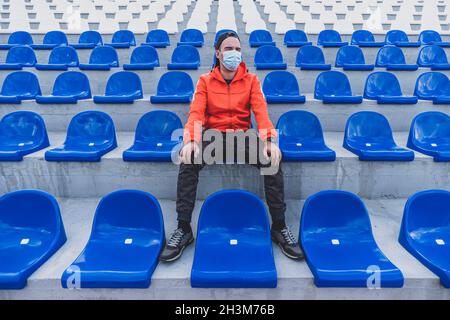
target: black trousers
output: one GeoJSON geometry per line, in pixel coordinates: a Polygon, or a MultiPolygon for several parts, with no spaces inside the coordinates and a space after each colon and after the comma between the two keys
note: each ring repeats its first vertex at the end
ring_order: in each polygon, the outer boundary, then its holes
{"type": "MultiPolygon", "coordinates": [[[[192,154],[191,164],[180,164],[177,185],[177,193],[176,210],[178,215],[177,219],[182,221],[191,222],[192,214],[196,199],[197,188],[199,180],[199,174],[206,164],[203,158],[194,163],[195,159],[192,154]]],[[[280,162],[277,172],[272,174],[264,174],[264,185],[266,201],[273,221],[284,221],[285,217],[286,205],[284,199],[284,180],[280,162]]],[[[237,144],[230,148],[228,144],[226,146],[224,137],[221,150],[224,162],[227,157],[228,150],[234,150],[234,155],[233,162],[236,164],[244,151],[245,157],[245,163],[248,163],[259,169],[270,167],[270,163],[265,163],[268,161],[261,161],[261,157],[260,153],[263,143],[257,138],[257,149],[247,139],[243,148],[238,148],[237,144]]],[[[204,140],[201,145],[202,153],[211,142],[204,140]]],[[[218,152],[214,153],[212,155],[218,155],[218,152]]]]}

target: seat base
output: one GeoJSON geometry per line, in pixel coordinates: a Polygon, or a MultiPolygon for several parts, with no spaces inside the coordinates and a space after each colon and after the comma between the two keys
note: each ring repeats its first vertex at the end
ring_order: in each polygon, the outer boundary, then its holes
{"type": "Polygon", "coordinates": [[[294,103],[301,104],[305,103],[307,97],[303,96],[297,96],[285,95],[281,96],[271,95],[266,95],[265,98],[266,98],[266,102],[270,104],[275,104],[294,103]]]}
{"type": "Polygon", "coordinates": [[[346,71],[371,71],[374,69],[374,65],[372,64],[343,64],[342,68],[346,71]]]}
{"type": "Polygon", "coordinates": [[[108,71],[111,69],[111,65],[109,64],[79,64],[79,69],[82,70],[97,70],[108,71]]]}
{"type": "Polygon", "coordinates": [[[386,70],[393,71],[414,71],[418,70],[419,66],[416,64],[387,64],[386,66],[386,70]]]}
{"type": "Polygon", "coordinates": [[[123,67],[124,70],[152,70],[156,67],[158,66],[158,65],[150,63],[134,63],[132,64],[124,64],[123,67]]]}
{"type": "Polygon", "coordinates": [[[99,104],[130,104],[134,103],[135,100],[140,98],[133,95],[128,96],[114,95],[108,95],[104,96],[94,96],[93,99],[94,103],[99,104]]]}
{"type": "Polygon", "coordinates": [[[312,42],[302,42],[290,41],[286,41],[285,44],[288,47],[300,47],[308,45],[312,45],[312,42]]]}
{"type": "Polygon", "coordinates": [[[169,96],[160,96],[156,95],[150,97],[150,102],[153,103],[161,103],[159,104],[168,103],[187,103],[191,102],[191,96],[189,95],[169,96]]]}
{"type": "Polygon", "coordinates": [[[36,96],[35,101],[39,104],[75,104],[77,103],[79,98],[78,97],[74,95],[70,96],[56,96],[50,95],[48,96],[36,96]]]}
{"type": "Polygon", "coordinates": [[[324,104],[361,104],[363,100],[363,96],[324,96],[323,95],[322,100],[324,104]]]}
{"type": "Polygon", "coordinates": [[[199,62],[194,62],[196,63],[168,63],[167,67],[169,71],[170,70],[197,70],[199,67],[199,62]]]}
{"type": "Polygon", "coordinates": [[[300,63],[302,64],[297,64],[296,67],[300,67],[301,70],[331,70],[331,64],[323,64],[305,63],[300,63]]]}
{"type": "Polygon", "coordinates": [[[417,104],[418,100],[419,99],[415,96],[384,96],[382,95],[377,97],[377,103],[380,104],[417,104]]]}

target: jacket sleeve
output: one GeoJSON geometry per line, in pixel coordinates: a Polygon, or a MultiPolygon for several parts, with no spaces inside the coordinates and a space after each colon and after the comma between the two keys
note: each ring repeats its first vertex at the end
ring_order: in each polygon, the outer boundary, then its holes
{"type": "Polygon", "coordinates": [[[252,82],[250,97],[250,105],[253,112],[256,120],[260,138],[264,141],[270,138],[276,138],[277,134],[271,121],[268,114],[267,105],[266,101],[261,89],[261,85],[259,79],[255,76],[252,82]]]}
{"type": "Polygon", "coordinates": [[[200,77],[197,83],[196,89],[194,95],[193,101],[191,103],[187,122],[184,129],[184,135],[183,139],[184,143],[187,143],[193,141],[199,142],[201,140],[202,128],[204,124],[205,119],[205,115],[207,103],[207,95],[206,84],[204,78],[200,77]]]}

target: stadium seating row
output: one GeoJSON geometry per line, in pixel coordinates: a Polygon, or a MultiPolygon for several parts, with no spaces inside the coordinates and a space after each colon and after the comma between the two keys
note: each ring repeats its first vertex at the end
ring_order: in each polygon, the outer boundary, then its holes
{"type": "MultiPolygon", "coordinates": [[[[90,237],[83,251],[64,272],[61,278],[61,285],[66,288],[148,288],[164,242],[164,224],[162,211],[158,200],[149,193],[137,190],[118,190],[103,197],[97,207],[90,237]]],[[[375,241],[367,209],[359,197],[347,191],[325,190],[309,196],[302,209],[299,238],[317,287],[402,287],[404,282],[403,274],[382,252],[375,241]],[[374,273],[378,276],[379,284],[369,276],[374,273]]],[[[200,213],[194,259],[191,272],[191,286],[209,288],[273,288],[277,286],[277,274],[270,235],[268,214],[262,201],[254,194],[241,190],[222,190],[211,195],[205,200],[200,213]]],[[[5,258],[0,260],[0,289],[21,289],[26,286],[28,277],[64,245],[67,239],[58,203],[52,195],[38,190],[22,190],[4,194],[0,199],[0,255],[5,258]]],[[[426,190],[415,194],[409,198],[405,206],[399,241],[406,249],[439,277],[444,287],[450,288],[448,222],[450,210],[450,192],[442,190],[426,190]]]]}

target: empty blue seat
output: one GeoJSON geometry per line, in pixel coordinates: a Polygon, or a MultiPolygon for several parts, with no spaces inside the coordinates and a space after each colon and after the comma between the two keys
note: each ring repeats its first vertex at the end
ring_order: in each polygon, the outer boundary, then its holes
{"type": "Polygon", "coordinates": [[[324,139],[321,125],[318,118],[311,112],[300,110],[293,110],[285,113],[280,117],[276,126],[279,133],[279,145],[283,155],[282,159],[285,161],[334,161],[336,157],[335,152],[326,146],[324,139]]]}
{"type": "Polygon", "coordinates": [[[17,45],[29,45],[33,44],[33,40],[32,37],[30,33],[25,31],[16,31],[12,33],[11,33],[8,39],[8,43],[6,44],[0,44],[0,50],[8,50],[17,45]]]}
{"type": "Polygon", "coordinates": [[[381,47],[385,45],[385,41],[375,41],[375,38],[371,31],[365,30],[357,30],[353,32],[351,40],[351,44],[353,45],[357,45],[361,47],[381,47]]]}
{"type": "Polygon", "coordinates": [[[0,104],[19,104],[23,100],[28,100],[35,99],[36,95],[41,95],[41,91],[38,80],[37,76],[33,73],[25,71],[16,71],[7,75],[3,82],[2,89],[0,95],[0,104]]]}
{"type": "Polygon", "coordinates": [[[156,67],[160,67],[159,57],[156,49],[152,46],[147,45],[143,45],[134,49],[131,55],[129,64],[124,64],[123,67],[124,70],[152,70],[156,67]]]}
{"type": "Polygon", "coordinates": [[[36,56],[33,49],[27,45],[18,45],[9,49],[6,59],[6,63],[0,64],[0,70],[20,70],[24,67],[33,67],[37,61],[36,56]]]}
{"type": "Polygon", "coordinates": [[[287,64],[283,61],[283,57],[280,49],[274,46],[268,45],[260,46],[256,51],[254,58],[254,64],[257,70],[279,69],[283,70],[287,68],[287,64]]]}
{"type": "Polygon", "coordinates": [[[55,198],[48,193],[38,190],[21,190],[7,193],[0,198],[0,290],[11,289],[21,289],[26,287],[28,277],[50,258],[66,241],[66,236],[58,204],[55,198]]]}
{"type": "Polygon", "coordinates": [[[135,46],[136,44],[135,37],[133,32],[129,30],[119,30],[115,32],[114,33],[112,37],[111,43],[106,44],[110,46],[111,46],[115,48],[128,48],[131,46],[135,46]]]}
{"type": "Polygon", "coordinates": [[[364,54],[360,47],[347,45],[340,48],[336,55],[336,59],[335,63],[336,67],[342,68],[347,71],[357,70],[360,71],[370,71],[374,69],[374,64],[366,64],[364,54]]]}
{"type": "Polygon", "coordinates": [[[78,49],[92,49],[96,47],[97,46],[103,45],[103,42],[101,34],[97,31],[93,30],[87,30],[89,31],[85,31],[80,34],[78,43],[70,44],[73,48],[78,49]]]}
{"type": "Polygon", "coordinates": [[[341,36],[336,30],[323,30],[319,33],[317,43],[322,46],[327,47],[339,47],[343,46],[348,45],[348,42],[346,42],[342,41],[341,36]]]}
{"type": "Polygon", "coordinates": [[[300,94],[299,86],[295,75],[290,72],[286,71],[272,71],[266,75],[262,87],[266,101],[270,104],[279,103],[305,103],[305,96],[300,94]]]}
{"type": "Polygon", "coordinates": [[[272,38],[272,37],[269,31],[261,29],[257,29],[259,30],[254,30],[250,33],[249,38],[249,42],[251,47],[259,47],[265,45],[271,45],[275,46],[276,45],[272,38]]]}
{"type": "Polygon", "coordinates": [[[47,96],[37,95],[35,98],[37,103],[42,104],[60,104],[77,103],[78,100],[89,99],[91,98],[91,92],[90,85],[89,81],[87,77],[84,73],[73,71],[68,71],[58,75],[54,83],[52,94],[47,96]]]}
{"type": "Polygon", "coordinates": [[[306,255],[307,263],[314,276],[315,286],[320,287],[338,287],[383,288],[390,287],[399,288],[403,286],[404,280],[401,272],[382,252],[375,241],[368,212],[364,204],[359,197],[350,192],[338,190],[325,190],[312,195],[305,201],[301,215],[300,234],[301,243],[306,255]],[[376,278],[380,280],[378,284],[376,278]]]}
{"type": "Polygon", "coordinates": [[[172,54],[171,61],[167,66],[169,70],[184,70],[182,69],[191,70],[195,70],[199,68],[200,64],[200,55],[196,47],[189,45],[180,45],[175,48],[172,54]]]}
{"type": "Polygon", "coordinates": [[[45,124],[41,116],[33,112],[27,111],[17,111],[5,115],[0,122],[0,161],[21,161],[25,155],[32,153],[45,148],[49,146],[49,142],[45,124]]]}
{"type": "Polygon", "coordinates": [[[435,45],[429,45],[431,46],[426,46],[421,49],[418,55],[417,64],[422,67],[428,67],[432,70],[450,70],[450,64],[448,61],[445,51],[442,47],[435,45]]]}
{"type": "Polygon", "coordinates": [[[300,48],[297,53],[296,58],[296,67],[298,67],[302,70],[331,70],[331,64],[326,64],[324,55],[322,50],[320,47],[309,45],[307,45],[300,48]]]}
{"type": "Polygon", "coordinates": [[[450,117],[446,114],[439,112],[429,111],[431,112],[424,112],[417,115],[413,120],[410,129],[407,146],[409,148],[430,156],[433,157],[436,162],[450,162],[450,117]]]}
{"type": "Polygon", "coordinates": [[[98,46],[93,49],[90,55],[89,62],[88,64],[84,64],[80,63],[78,67],[82,70],[110,70],[111,67],[119,67],[119,60],[117,52],[113,47],[104,45],[106,46],[98,46]]]}
{"type": "Polygon", "coordinates": [[[106,86],[105,95],[103,96],[96,95],[93,97],[94,103],[108,103],[112,104],[117,103],[133,103],[135,100],[143,98],[143,94],[141,81],[138,75],[132,72],[126,71],[123,71],[112,74],[108,80],[106,86]]]}
{"type": "Polygon", "coordinates": [[[398,147],[394,140],[391,128],[387,119],[380,113],[369,111],[363,111],[352,114],[348,119],[345,130],[343,147],[352,152],[358,156],[361,161],[410,161],[414,160],[414,153],[413,151],[398,147]]]}
{"type": "Polygon", "coordinates": [[[404,31],[400,30],[391,30],[386,33],[385,40],[386,44],[397,45],[395,46],[404,47],[420,47],[421,45],[420,41],[413,42],[409,41],[409,39],[407,35],[404,31]]]}
{"type": "Polygon", "coordinates": [[[43,43],[41,44],[31,44],[31,48],[39,50],[39,49],[50,50],[61,45],[68,45],[67,35],[63,32],[58,30],[56,31],[51,31],[46,33],[43,39],[43,43]]]}
{"type": "Polygon", "coordinates": [[[266,209],[262,201],[255,195],[249,192],[241,190],[223,190],[210,195],[205,201],[201,209],[198,225],[195,253],[191,276],[191,286],[195,288],[275,288],[277,284],[277,273],[273,253],[269,227],[269,221],[266,209]]]}
{"type": "Polygon", "coordinates": [[[155,29],[148,32],[146,39],[146,42],[141,44],[144,45],[148,45],[152,46],[156,48],[164,48],[168,46],[170,46],[170,39],[168,34],[165,30],[159,29],[155,29]]]}
{"type": "Polygon", "coordinates": [[[164,226],[161,208],[157,199],[149,193],[137,190],[118,190],[107,195],[102,198],[96,210],[91,234],[86,246],[76,260],[66,269],[61,278],[62,288],[74,288],[78,285],[82,288],[146,288],[150,286],[152,275],[158,263],[158,258],[164,243],[164,226]],[[77,275],[80,280],[78,284],[76,279],[77,275]]]}
{"type": "Polygon", "coordinates": [[[70,121],[66,139],[62,147],[56,148],[46,151],[45,158],[48,161],[66,161],[89,162],[96,162],[100,161],[102,156],[117,147],[114,124],[110,116],[105,113],[98,111],[84,111],[74,116],[70,121]]]}
{"type": "Polygon", "coordinates": [[[353,96],[351,88],[350,83],[347,77],[344,73],[336,71],[327,71],[321,73],[317,78],[315,84],[315,99],[322,100],[326,104],[360,104],[363,100],[362,96],[353,96]]]}
{"type": "Polygon", "coordinates": [[[180,40],[177,45],[190,45],[196,47],[202,47],[204,43],[204,39],[203,35],[201,31],[197,29],[186,29],[181,33],[180,40]]]}
{"type": "Polygon", "coordinates": [[[450,47],[450,42],[443,42],[441,37],[439,33],[433,30],[424,30],[420,33],[419,37],[419,41],[424,45],[437,45],[443,47],[450,47]]]}
{"type": "Polygon", "coordinates": [[[399,82],[397,78],[394,74],[387,72],[374,72],[369,75],[366,80],[364,92],[364,98],[371,100],[376,100],[378,104],[415,104],[418,102],[418,98],[415,96],[409,96],[403,95],[399,82]]]}
{"type": "Polygon", "coordinates": [[[377,54],[376,61],[376,67],[380,67],[385,68],[388,70],[407,71],[413,71],[417,70],[419,66],[416,64],[407,64],[404,54],[401,48],[397,47],[393,45],[387,45],[381,48],[380,48],[377,54]]]}
{"type": "Polygon", "coordinates": [[[426,72],[419,76],[416,82],[414,94],[420,99],[425,100],[432,100],[434,104],[450,104],[450,81],[448,77],[444,74],[440,72],[426,72]]]}
{"type": "Polygon", "coordinates": [[[162,110],[156,110],[144,114],[140,119],[136,128],[134,144],[128,149],[123,152],[123,161],[171,161],[174,152],[178,155],[179,148],[182,144],[182,130],[183,126],[178,116],[173,112],[162,110]]]}
{"type": "Polygon", "coordinates": [[[38,63],[34,66],[39,70],[66,70],[70,67],[77,67],[79,64],[78,56],[76,51],[73,47],[67,46],[61,46],[53,48],[51,52],[49,57],[48,64],[40,64],[38,63]]]}
{"type": "Polygon", "coordinates": [[[157,87],[156,95],[151,96],[150,99],[151,103],[188,103],[191,101],[194,91],[194,87],[192,79],[188,73],[181,71],[171,71],[163,74],[159,80],[157,87]]]}
{"type": "Polygon", "coordinates": [[[284,44],[288,47],[300,47],[306,45],[312,45],[312,42],[308,41],[308,39],[306,34],[303,30],[291,29],[293,30],[289,30],[285,33],[284,40],[284,44]]]}
{"type": "Polygon", "coordinates": [[[412,195],[408,200],[405,206],[399,237],[399,241],[405,249],[439,277],[442,285],[446,288],[450,288],[450,236],[450,192],[446,190],[425,190],[412,195]]]}

